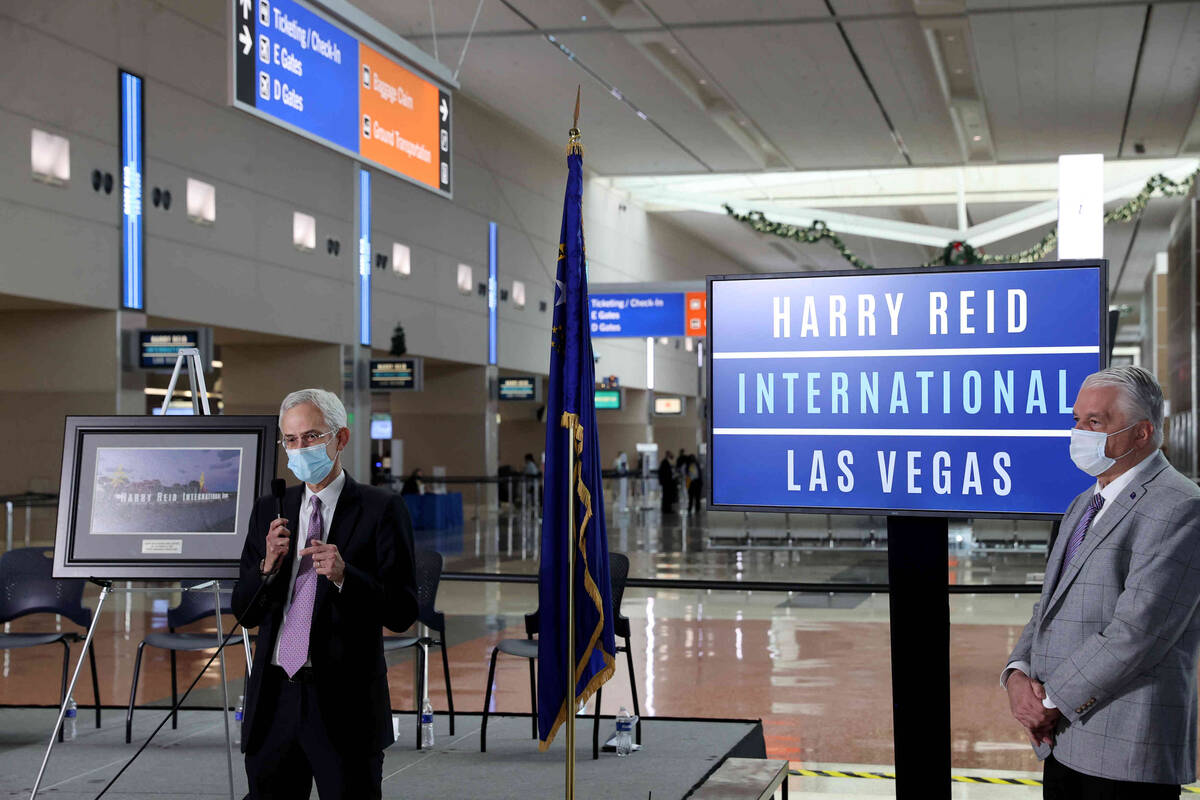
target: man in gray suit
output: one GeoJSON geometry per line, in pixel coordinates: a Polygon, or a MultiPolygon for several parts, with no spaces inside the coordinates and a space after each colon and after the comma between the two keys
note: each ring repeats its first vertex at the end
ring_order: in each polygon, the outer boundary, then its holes
{"type": "Polygon", "coordinates": [[[1097,485],[1075,498],[1063,518],[1061,532],[1050,553],[1041,595],[1002,675],[1013,715],[1024,727],[1044,767],[1044,798],[1179,798],[1181,784],[1195,780],[1197,725],[1197,661],[1200,643],[1200,488],[1174,469],[1158,450],[1162,440],[1163,396],[1154,376],[1138,367],[1114,367],[1087,377],[1076,399],[1070,450],[1075,465],[1097,479],[1097,485]]]}

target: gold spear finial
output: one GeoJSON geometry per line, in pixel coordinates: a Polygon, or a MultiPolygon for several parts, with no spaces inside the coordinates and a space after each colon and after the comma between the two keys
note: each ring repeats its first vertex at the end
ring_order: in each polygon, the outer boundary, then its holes
{"type": "Polygon", "coordinates": [[[577,93],[572,127],[569,132],[568,154],[576,154],[583,155],[583,147],[581,143],[581,133],[578,127],[578,122],[580,113],[581,91],[581,85],[577,85],[577,93]]]}

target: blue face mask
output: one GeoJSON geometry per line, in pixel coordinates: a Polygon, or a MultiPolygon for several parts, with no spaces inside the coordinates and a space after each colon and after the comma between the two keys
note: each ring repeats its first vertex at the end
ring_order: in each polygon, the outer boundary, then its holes
{"type": "Polygon", "coordinates": [[[323,443],[287,451],[289,468],[298,479],[308,484],[317,484],[329,475],[334,463],[327,453],[327,444],[323,443]]]}

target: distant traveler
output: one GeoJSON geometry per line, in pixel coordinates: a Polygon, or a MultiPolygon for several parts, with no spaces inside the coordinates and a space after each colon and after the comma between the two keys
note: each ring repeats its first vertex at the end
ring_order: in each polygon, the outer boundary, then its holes
{"type": "MultiPolygon", "coordinates": [[[[523,474],[528,478],[536,479],[542,474],[532,453],[527,453],[524,458],[523,474]]],[[[524,491],[523,495],[526,503],[532,502],[535,490],[535,480],[527,480],[523,482],[524,484],[524,491]]]]}
{"type": "Polygon", "coordinates": [[[613,469],[619,474],[618,479],[618,489],[616,506],[619,511],[624,511],[628,509],[629,480],[627,476],[628,470],[628,458],[626,452],[622,450],[618,454],[613,463],[613,469]]]}
{"type": "Polygon", "coordinates": [[[343,469],[339,459],[350,438],[345,408],[336,395],[318,388],[290,393],[282,403],[279,422],[290,471],[303,482],[287,489],[279,519],[275,497],[262,497],[254,504],[233,597],[233,609],[246,627],[258,627],[258,642],[248,685],[241,739],[251,800],[309,798],[314,778],[321,800],[381,798],[383,750],[394,742],[388,683],[382,643],[382,626],[402,632],[416,620],[417,608],[412,530],[404,501],[392,492],[356,483],[343,469]]]}
{"type": "Polygon", "coordinates": [[[1060,533],[1048,557],[1042,593],[1002,675],[1013,716],[1021,723],[1044,766],[1044,798],[1175,799],[1196,776],[1197,672],[1200,636],[1200,487],[1176,471],[1160,452],[1164,407],[1162,392],[1154,376],[1139,367],[1121,366],[1095,373],[1085,380],[1074,404],[1075,428],[1071,431],[1070,452],[1076,467],[1097,478],[1097,484],[1076,497],[1065,513],[1060,533]]]}
{"type": "Polygon", "coordinates": [[[685,479],[687,484],[688,506],[688,512],[698,514],[703,493],[703,474],[696,457],[692,455],[684,469],[685,479]]]}
{"type": "Polygon", "coordinates": [[[418,495],[423,493],[424,489],[421,475],[422,471],[418,466],[412,472],[405,480],[402,486],[400,494],[404,495],[413,494],[418,495]]]}
{"type": "Polygon", "coordinates": [[[678,483],[674,463],[673,452],[667,451],[659,466],[658,473],[658,478],[661,488],[661,513],[673,513],[678,499],[678,483]]]}

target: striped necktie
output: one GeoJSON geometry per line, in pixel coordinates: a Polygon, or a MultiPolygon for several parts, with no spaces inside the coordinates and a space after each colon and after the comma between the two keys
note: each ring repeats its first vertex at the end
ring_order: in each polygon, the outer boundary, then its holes
{"type": "Polygon", "coordinates": [[[1097,491],[1090,502],[1083,516],[1075,527],[1068,541],[1059,572],[1059,579],[1082,544],[1088,530],[1094,518],[1104,504],[1104,497],[1097,491]]]}

